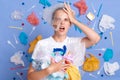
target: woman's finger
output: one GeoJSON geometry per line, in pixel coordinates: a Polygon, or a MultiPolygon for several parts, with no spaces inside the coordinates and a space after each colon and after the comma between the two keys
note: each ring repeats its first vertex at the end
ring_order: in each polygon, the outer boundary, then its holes
{"type": "Polygon", "coordinates": [[[58,63],[62,64],[66,61],[63,59],[58,62],[58,63]]]}
{"type": "Polygon", "coordinates": [[[65,2],[64,5],[66,9],[66,10],[70,12],[69,6],[68,6],[65,2]]]}
{"type": "Polygon", "coordinates": [[[68,15],[68,11],[64,8],[63,9],[68,15]]]}
{"type": "Polygon", "coordinates": [[[62,70],[65,70],[70,67],[70,64],[64,64],[62,68],[62,70]]]}
{"type": "Polygon", "coordinates": [[[70,3],[68,1],[67,4],[65,5],[67,5],[69,10],[72,11],[71,6],[70,8],[70,3]]]}
{"type": "Polygon", "coordinates": [[[55,62],[54,58],[51,58],[51,63],[55,63],[55,62]]]}

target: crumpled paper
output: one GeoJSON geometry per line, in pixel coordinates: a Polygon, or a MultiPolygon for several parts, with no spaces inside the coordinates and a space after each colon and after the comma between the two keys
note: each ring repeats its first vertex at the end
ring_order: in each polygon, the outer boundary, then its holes
{"type": "Polygon", "coordinates": [[[119,66],[118,62],[110,63],[109,62],[105,62],[104,65],[104,71],[106,74],[107,75],[111,76],[109,75],[115,75],[115,71],[119,70],[120,68],[120,64],[119,66]]]}
{"type": "Polygon", "coordinates": [[[103,15],[100,21],[99,25],[99,29],[101,32],[105,32],[108,28],[109,29],[113,30],[115,28],[114,21],[115,23],[115,19],[108,15],[103,15]]]}
{"type": "Polygon", "coordinates": [[[20,64],[22,64],[22,66],[26,66],[24,64],[24,60],[23,62],[22,57],[23,55],[21,51],[19,51],[15,53],[10,59],[10,61],[17,65],[20,64]]]}
{"type": "Polygon", "coordinates": [[[15,10],[15,11],[11,13],[11,18],[15,20],[21,20],[23,17],[23,13],[17,10],[15,10]]]}

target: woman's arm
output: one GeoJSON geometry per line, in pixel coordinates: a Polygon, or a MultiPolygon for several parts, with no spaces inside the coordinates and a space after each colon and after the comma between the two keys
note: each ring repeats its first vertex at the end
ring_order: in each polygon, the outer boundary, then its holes
{"type": "Polygon", "coordinates": [[[100,40],[100,36],[93,30],[85,25],[76,20],[74,20],[74,24],[78,26],[83,32],[84,33],[86,34],[86,38],[85,36],[82,40],[82,42],[86,42],[85,43],[86,48],[87,48],[95,44],[100,40]]]}
{"type": "Polygon", "coordinates": [[[51,59],[51,63],[49,67],[46,68],[39,71],[36,71],[32,66],[32,64],[30,64],[28,71],[28,75],[27,76],[28,80],[38,80],[42,79],[51,74],[58,71],[63,70],[64,70],[70,66],[70,64],[62,64],[66,61],[64,60],[62,60],[56,63],[56,61],[55,63],[53,59],[51,59]]]}
{"type": "Polygon", "coordinates": [[[48,68],[42,69],[44,70],[36,71],[35,70],[32,66],[32,64],[30,64],[28,71],[28,75],[27,76],[28,80],[39,80],[49,75],[50,74],[48,68]]]}
{"type": "Polygon", "coordinates": [[[71,9],[69,4],[64,3],[65,7],[65,9],[63,9],[68,15],[71,22],[72,23],[79,27],[83,32],[84,33],[86,34],[86,38],[85,36],[82,40],[82,42],[86,42],[85,43],[86,48],[87,48],[95,44],[100,40],[100,36],[93,30],[87,26],[83,24],[76,20],[75,16],[74,15],[74,11],[71,9]]]}

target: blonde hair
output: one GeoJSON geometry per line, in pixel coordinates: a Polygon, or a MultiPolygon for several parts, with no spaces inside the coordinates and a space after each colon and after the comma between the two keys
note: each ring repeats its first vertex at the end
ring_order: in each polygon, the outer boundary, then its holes
{"type": "Polygon", "coordinates": [[[57,11],[62,10],[63,10],[64,7],[60,7],[56,9],[55,9],[52,15],[52,20],[53,20],[55,15],[57,11]]]}
{"type": "MultiPolygon", "coordinates": [[[[51,18],[52,20],[52,22],[57,11],[62,10],[64,10],[62,9],[66,7],[60,7],[56,9],[55,9],[53,13],[52,14],[52,18],[51,18]]],[[[70,26],[72,24],[70,21],[70,26]]]]}

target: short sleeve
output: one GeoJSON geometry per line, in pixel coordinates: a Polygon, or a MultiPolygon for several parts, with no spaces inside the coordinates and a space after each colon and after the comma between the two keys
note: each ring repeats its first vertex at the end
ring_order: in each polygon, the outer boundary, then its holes
{"type": "Polygon", "coordinates": [[[40,48],[40,42],[38,42],[35,47],[32,55],[32,59],[38,59],[39,58],[40,48]]]}
{"type": "Polygon", "coordinates": [[[85,47],[85,43],[81,41],[83,39],[81,38],[71,38],[70,41],[68,48],[71,53],[72,53],[73,57],[73,64],[76,66],[82,66],[82,65],[84,61],[85,52],[86,48],[85,47]]]}
{"type": "Polygon", "coordinates": [[[47,47],[48,43],[47,45],[47,38],[46,40],[42,40],[38,41],[38,43],[36,45],[32,55],[32,59],[36,59],[39,60],[44,58],[47,57],[45,56],[50,57],[50,53],[49,55],[50,52],[47,47]]]}

